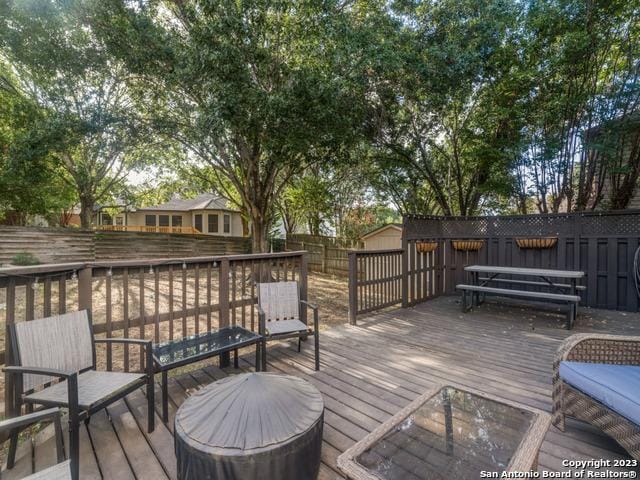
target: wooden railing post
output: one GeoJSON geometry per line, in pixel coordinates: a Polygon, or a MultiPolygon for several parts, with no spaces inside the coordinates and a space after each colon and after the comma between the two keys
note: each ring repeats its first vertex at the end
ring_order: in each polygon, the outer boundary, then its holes
{"type": "MultiPolygon", "coordinates": [[[[219,327],[221,328],[229,326],[229,285],[230,263],[229,258],[223,258],[220,260],[219,275],[219,297],[218,301],[219,309],[219,327]]],[[[220,355],[220,367],[228,367],[230,364],[230,355],[227,351],[227,353],[220,355]]]]}
{"type": "Polygon", "coordinates": [[[357,294],[357,283],[358,279],[357,264],[357,252],[353,251],[348,253],[348,277],[349,307],[349,323],[352,325],[356,325],[357,308],[358,303],[357,294]]]}
{"type": "Polygon", "coordinates": [[[86,267],[79,270],[78,275],[78,310],[88,310],[91,314],[92,310],[92,294],[93,290],[92,286],[93,272],[91,267],[86,267]]]}
{"type": "MultiPolygon", "coordinates": [[[[5,352],[4,359],[5,365],[14,365],[11,350],[12,349],[11,338],[9,334],[9,325],[15,323],[15,301],[16,279],[13,277],[9,279],[6,291],[5,346],[5,352]]],[[[15,403],[15,397],[13,377],[6,373],[4,374],[5,386],[5,417],[10,418],[19,415],[20,412],[16,412],[15,403]]],[[[1,441],[5,438],[0,438],[1,441]]]]}
{"type": "MultiPolygon", "coordinates": [[[[304,252],[301,256],[300,261],[300,299],[306,301],[308,300],[308,253],[304,252]]],[[[307,309],[302,307],[300,316],[303,323],[307,325],[307,309]]]]}
{"type": "Polygon", "coordinates": [[[408,243],[405,232],[406,232],[406,225],[403,229],[402,240],[402,258],[401,267],[402,271],[401,292],[401,304],[403,308],[408,307],[409,303],[408,297],[409,281],[408,243]]]}

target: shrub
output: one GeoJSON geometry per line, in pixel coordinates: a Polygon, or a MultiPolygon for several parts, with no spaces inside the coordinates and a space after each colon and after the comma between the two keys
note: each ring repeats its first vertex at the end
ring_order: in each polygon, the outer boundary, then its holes
{"type": "Polygon", "coordinates": [[[13,257],[11,264],[19,266],[24,266],[37,265],[41,263],[37,257],[31,253],[27,252],[20,252],[13,257]]]}

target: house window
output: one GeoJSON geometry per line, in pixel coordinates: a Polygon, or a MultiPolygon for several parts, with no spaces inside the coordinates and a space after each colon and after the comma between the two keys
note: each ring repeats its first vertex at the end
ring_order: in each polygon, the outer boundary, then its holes
{"type": "Polygon", "coordinates": [[[208,232],[211,233],[218,233],[219,229],[219,218],[218,214],[209,214],[208,217],[208,232]]]}
{"type": "Polygon", "coordinates": [[[182,216],[180,215],[173,215],[172,218],[172,226],[175,227],[182,227],[182,216]]]}
{"type": "Polygon", "coordinates": [[[223,232],[226,233],[230,233],[231,227],[231,222],[230,215],[226,215],[226,213],[223,217],[223,232]]]}
{"type": "Polygon", "coordinates": [[[112,225],[112,220],[111,216],[107,213],[102,212],[102,225],[112,225]]]}
{"type": "Polygon", "coordinates": [[[204,231],[203,230],[203,221],[202,214],[196,214],[194,217],[194,227],[200,232],[204,231]]]}
{"type": "Polygon", "coordinates": [[[156,216],[154,215],[145,215],[145,226],[150,227],[155,227],[156,225],[156,216]]]}
{"type": "Polygon", "coordinates": [[[158,218],[158,225],[161,227],[168,227],[169,225],[169,215],[159,215],[158,218]]]}
{"type": "Polygon", "coordinates": [[[119,226],[123,226],[124,224],[124,218],[122,216],[118,216],[117,218],[116,216],[116,225],[119,226]]]}

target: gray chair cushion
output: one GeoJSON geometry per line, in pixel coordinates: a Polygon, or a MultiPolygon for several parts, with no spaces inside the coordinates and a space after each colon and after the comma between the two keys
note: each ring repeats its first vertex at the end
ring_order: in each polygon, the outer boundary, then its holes
{"type": "MultiPolygon", "coordinates": [[[[114,395],[132,384],[144,378],[146,374],[136,373],[127,373],[98,371],[90,370],[79,375],[78,379],[79,401],[79,406],[84,409],[88,409],[94,405],[114,395]]],[[[26,396],[25,399],[33,403],[41,403],[50,404],[67,405],[68,401],[68,392],[66,382],[61,382],[26,396]]]]}
{"type": "Polygon", "coordinates": [[[309,327],[299,320],[281,320],[279,321],[272,321],[266,323],[266,331],[269,336],[280,335],[299,332],[307,332],[309,327]]]}
{"type": "Polygon", "coordinates": [[[560,363],[559,373],[561,378],[567,383],[640,426],[640,366],[590,363],[564,361],[560,363]]]}
{"type": "Polygon", "coordinates": [[[24,480],[67,480],[71,479],[70,466],[70,461],[65,461],[26,477],[24,477],[24,480]]]}

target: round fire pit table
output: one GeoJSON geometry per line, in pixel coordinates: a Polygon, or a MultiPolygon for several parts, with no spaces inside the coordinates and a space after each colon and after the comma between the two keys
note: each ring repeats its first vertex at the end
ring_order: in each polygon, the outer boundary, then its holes
{"type": "Polygon", "coordinates": [[[253,479],[294,480],[316,479],[319,469],[322,438],[324,405],[321,394],[314,386],[303,380],[293,376],[264,373],[248,373],[228,377],[203,388],[185,401],[177,411],[175,419],[175,445],[179,480],[249,480],[253,479]]]}

